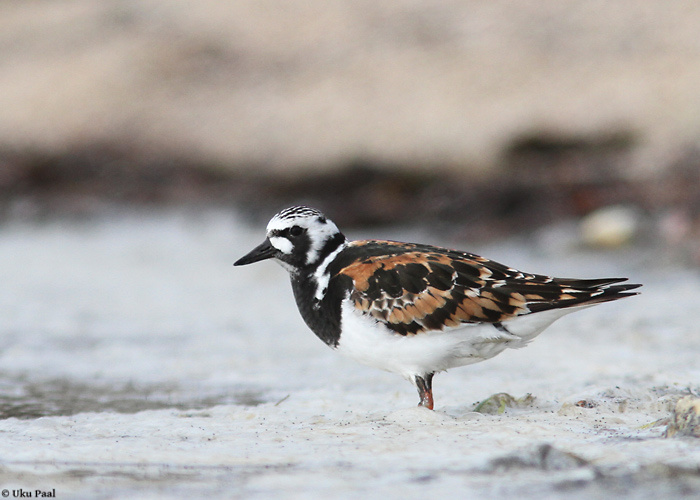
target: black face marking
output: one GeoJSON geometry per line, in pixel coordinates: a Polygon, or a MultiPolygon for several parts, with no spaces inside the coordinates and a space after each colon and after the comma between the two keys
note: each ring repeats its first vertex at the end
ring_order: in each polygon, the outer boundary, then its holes
{"type": "Polygon", "coordinates": [[[328,239],[323,247],[320,251],[317,260],[318,262],[322,262],[325,258],[346,242],[346,238],[342,233],[338,232],[332,238],[328,239]]]}
{"type": "Polygon", "coordinates": [[[273,231],[272,235],[286,238],[290,240],[290,241],[300,236],[306,232],[306,228],[302,228],[301,226],[295,225],[291,227],[273,231]]]}
{"type": "Polygon", "coordinates": [[[275,218],[290,222],[289,226],[273,231],[271,235],[285,238],[292,243],[291,253],[280,253],[277,258],[286,264],[289,270],[293,289],[298,308],[306,324],[319,338],[332,347],[337,346],[340,333],[341,304],[351,283],[345,278],[335,280],[328,278],[328,285],[323,279],[328,271],[322,272],[319,268],[326,258],[347,242],[346,237],[339,231],[329,231],[329,222],[322,213],[315,209],[300,206],[287,209],[279,213],[275,218]],[[318,233],[312,233],[316,230],[323,230],[323,239],[319,241],[318,233]],[[313,250],[313,259],[309,259],[313,250]]]}
{"type": "Polygon", "coordinates": [[[287,238],[292,245],[291,253],[284,253],[280,252],[277,257],[280,260],[288,264],[297,271],[301,271],[307,266],[306,262],[307,254],[311,246],[311,241],[305,230],[297,236],[291,236],[291,228],[285,228],[285,229],[272,232],[272,236],[287,238]]]}
{"type": "Polygon", "coordinates": [[[275,257],[286,265],[287,269],[293,274],[304,273],[310,273],[322,263],[326,257],[347,241],[344,235],[327,219],[317,210],[306,207],[293,207],[277,214],[272,220],[270,225],[274,228],[269,230],[268,238],[285,238],[291,245],[280,245],[280,250],[275,257]]]}

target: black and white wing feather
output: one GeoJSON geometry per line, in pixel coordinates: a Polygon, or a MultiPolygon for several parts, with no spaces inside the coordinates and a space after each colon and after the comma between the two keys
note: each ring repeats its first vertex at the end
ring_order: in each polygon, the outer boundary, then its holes
{"type": "Polygon", "coordinates": [[[349,298],[360,313],[371,316],[396,333],[403,335],[412,335],[435,330],[443,330],[475,323],[491,323],[498,327],[502,323],[523,315],[615,300],[635,293],[625,293],[640,286],[635,284],[619,284],[627,278],[589,279],[565,279],[525,273],[473,254],[436,247],[387,241],[368,240],[353,242],[349,245],[361,249],[365,257],[343,267],[337,275],[350,278],[353,284],[349,298]]]}

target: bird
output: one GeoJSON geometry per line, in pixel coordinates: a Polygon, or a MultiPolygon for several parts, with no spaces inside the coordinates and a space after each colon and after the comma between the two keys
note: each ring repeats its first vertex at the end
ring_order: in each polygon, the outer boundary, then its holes
{"type": "Polygon", "coordinates": [[[523,347],[560,317],[583,308],[635,295],[640,284],[623,283],[629,278],[573,279],[526,273],[472,253],[424,244],[372,239],[349,241],[333,222],[317,209],[306,206],[291,206],[274,215],[267,224],[265,240],[233,264],[239,267],[272,258],[288,271],[297,307],[307,326],[328,346],[360,363],[401,375],[417,388],[421,406],[432,410],[434,406],[432,383],[435,374],[449,369],[490,359],[507,349],[523,347]]]}

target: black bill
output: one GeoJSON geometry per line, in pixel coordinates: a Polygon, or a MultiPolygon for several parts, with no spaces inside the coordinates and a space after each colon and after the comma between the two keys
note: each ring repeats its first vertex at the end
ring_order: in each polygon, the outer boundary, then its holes
{"type": "Polygon", "coordinates": [[[270,244],[269,239],[266,239],[263,243],[258,246],[235,262],[233,266],[239,266],[253,263],[274,257],[278,250],[270,244]]]}

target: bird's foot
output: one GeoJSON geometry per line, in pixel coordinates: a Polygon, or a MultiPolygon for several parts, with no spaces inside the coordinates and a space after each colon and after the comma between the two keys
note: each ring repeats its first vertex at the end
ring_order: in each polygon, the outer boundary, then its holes
{"type": "Polygon", "coordinates": [[[433,373],[429,373],[424,377],[416,376],[415,379],[416,386],[420,397],[420,401],[418,406],[433,410],[434,406],[434,403],[432,391],[432,383],[433,373]]]}

